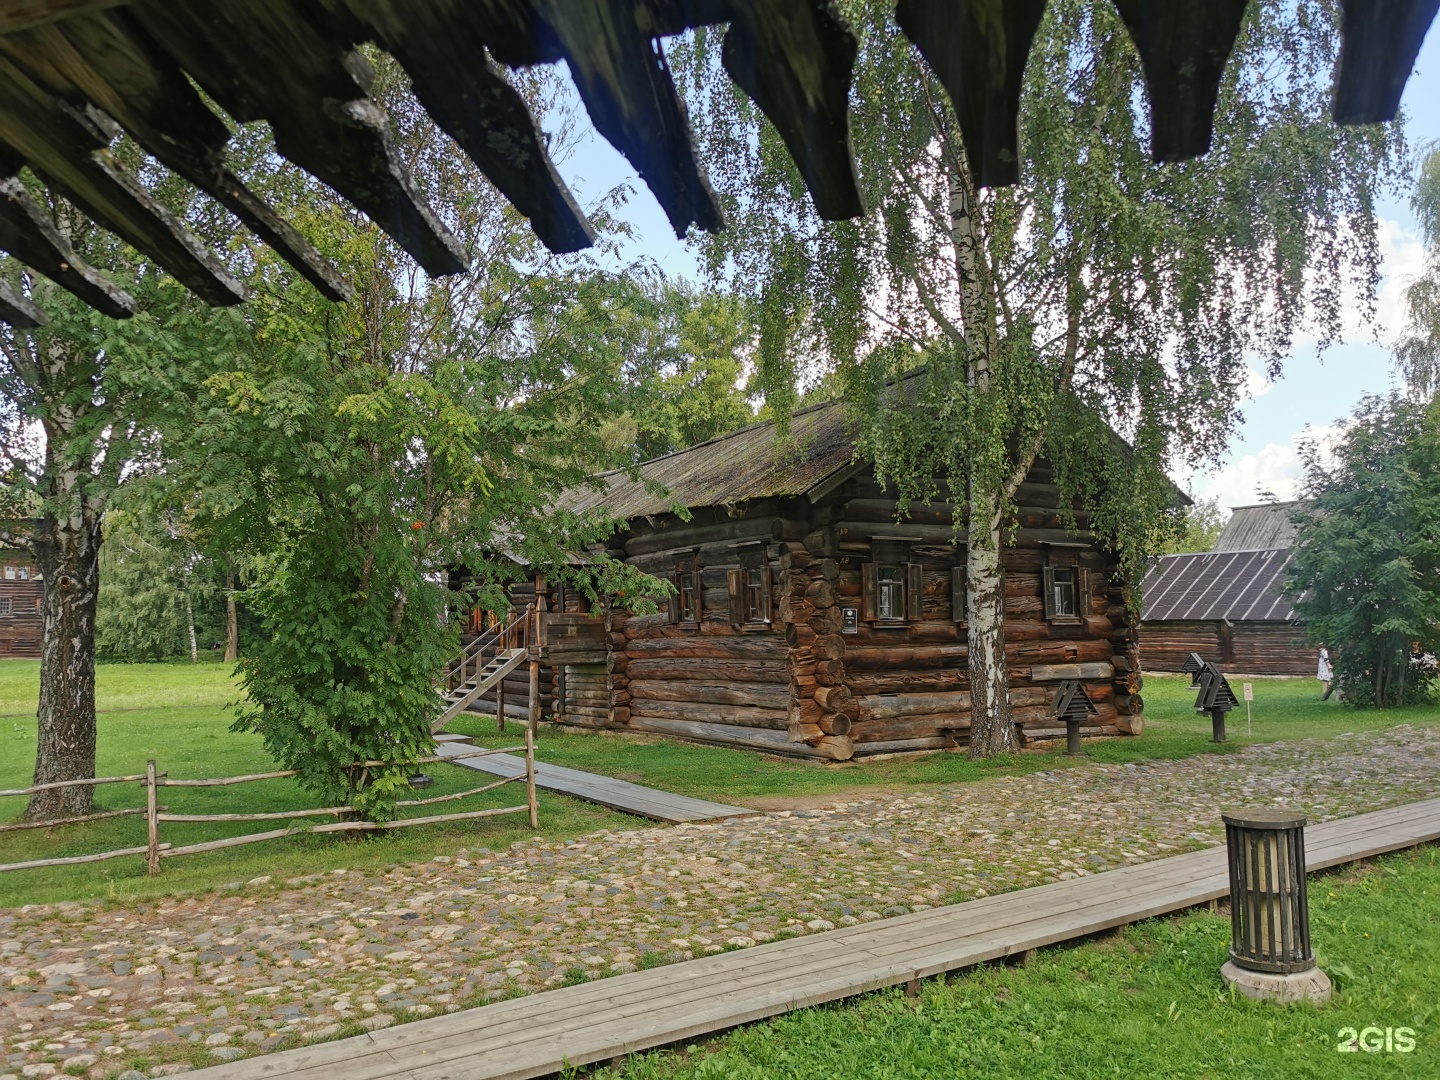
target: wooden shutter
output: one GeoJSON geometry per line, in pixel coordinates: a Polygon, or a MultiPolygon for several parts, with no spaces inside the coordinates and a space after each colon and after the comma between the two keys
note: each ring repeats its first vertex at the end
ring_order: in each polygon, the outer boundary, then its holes
{"type": "Polygon", "coordinates": [[[697,562],[694,571],[694,582],[695,586],[694,605],[695,620],[697,627],[703,623],[703,599],[704,587],[703,570],[697,562]]]}
{"type": "Polygon", "coordinates": [[[738,568],[727,571],[727,583],[729,602],[731,627],[739,630],[745,622],[744,599],[744,570],[738,568]]]}
{"type": "Polygon", "coordinates": [[[1092,600],[1090,571],[1085,568],[1077,568],[1076,574],[1077,580],[1076,586],[1077,590],[1077,614],[1082,617],[1092,615],[1092,600]]]}
{"type": "Polygon", "coordinates": [[[1052,620],[1056,617],[1055,606],[1054,572],[1052,567],[1045,566],[1042,573],[1044,611],[1046,620],[1052,620]]]}
{"type": "Polygon", "coordinates": [[[968,617],[968,581],[967,568],[962,565],[952,568],[952,618],[957,623],[967,621],[968,617]]]}
{"type": "Polygon", "coordinates": [[[923,616],[923,577],[922,566],[917,563],[908,563],[906,567],[906,586],[905,597],[906,619],[910,622],[919,622],[923,616]]]}
{"type": "Polygon", "coordinates": [[[675,592],[667,598],[668,620],[671,625],[679,623],[681,618],[681,600],[680,591],[682,579],[680,573],[672,573],[669,580],[675,592]]]}
{"type": "Polygon", "coordinates": [[[772,623],[772,572],[768,563],[761,567],[762,595],[761,610],[756,613],[758,619],[766,623],[772,623]]]}
{"type": "Polygon", "coordinates": [[[878,566],[872,562],[866,562],[861,565],[862,590],[860,616],[863,621],[872,622],[877,620],[878,597],[878,566]]]}

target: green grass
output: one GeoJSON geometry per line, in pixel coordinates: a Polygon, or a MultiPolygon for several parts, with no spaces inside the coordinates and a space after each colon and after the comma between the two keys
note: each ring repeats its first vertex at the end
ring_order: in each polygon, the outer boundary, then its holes
{"type": "Polygon", "coordinates": [[[1228,917],[1199,911],[1176,919],[1148,921],[1080,946],[1044,950],[1026,967],[987,966],[947,982],[928,980],[914,1002],[897,989],[743,1028],[707,1046],[635,1057],[614,1073],[632,1080],[765,1080],[808,1077],[925,1080],[936,1077],[1195,1078],[1270,1080],[1440,1075],[1440,1011],[1434,989],[1440,974],[1440,850],[1432,847],[1384,858],[1373,866],[1311,879],[1312,928],[1317,957],[1337,987],[1330,1004],[1280,1007],[1229,994],[1218,976],[1231,937],[1228,917]],[[1338,1052],[1345,1028],[1412,1028],[1414,1051],[1338,1052]]]}
{"type": "MultiPolygon", "coordinates": [[[[195,892],[267,875],[277,880],[339,868],[376,868],[423,860],[462,848],[498,850],[536,835],[567,838],[605,828],[630,828],[642,823],[628,816],[541,792],[539,834],[530,830],[524,814],[426,826],[363,837],[297,836],[165,861],[160,877],[147,878],[142,857],[125,857],[89,865],[0,873],[0,907],[65,900],[108,898],[124,902],[164,893],[195,892]]],[[[99,775],[142,774],[149,757],[175,778],[224,777],[276,769],[257,736],[229,732],[233,717],[225,706],[240,695],[225,665],[152,664],[148,665],[100,665],[97,670],[99,775]]],[[[9,712],[28,711],[0,722],[0,789],[28,786],[33,774],[38,661],[0,662],[0,700],[9,712]]],[[[71,826],[0,834],[0,863],[76,855],[145,844],[143,816],[71,826]]],[[[213,789],[162,789],[162,802],[178,813],[270,812],[317,806],[316,800],[292,781],[285,778],[213,789]]],[[[162,824],[162,840],[178,845],[281,827],[273,823],[162,824]]],[[[410,810],[411,817],[523,803],[523,786],[516,784],[464,800],[410,810]]],[[[426,768],[436,783],[416,795],[423,798],[483,785],[489,778],[458,766],[434,765],[426,768]]],[[[97,810],[143,806],[143,789],[138,783],[97,787],[97,810]]],[[[19,821],[25,799],[0,800],[0,822],[19,821]]]]}
{"type": "MultiPolygon", "coordinates": [[[[1115,763],[1231,752],[1251,743],[1317,737],[1440,721],[1440,707],[1420,706],[1385,711],[1352,709],[1336,701],[1320,702],[1318,684],[1314,679],[1255,679],[1253,736],[1247,736],[1244,708],[1230,714],[1227,744],[1210,743],[1210,719],[1193,712],[1194,694],[1187,677],[1146,677],[1145,732],[1139,737],[1087,741],[1083,760],[1066,757],[1062,744],[984,762],[972,761],[964,751],[840,765],[780,758],[641,735],[546,730],[542,736],[544,761],[598,772],[703,798],[740,802],[828,795],[869,787],[910,788],[1034,772],[1093,761],[1115,763]]],[[[450,729],[472,735],[483,745],[501,745],[492,720],[470,715],[451,723],[450,729]]]]}

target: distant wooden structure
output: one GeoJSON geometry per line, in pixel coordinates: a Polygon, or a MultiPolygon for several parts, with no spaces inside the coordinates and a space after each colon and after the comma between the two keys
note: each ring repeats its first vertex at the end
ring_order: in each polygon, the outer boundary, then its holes
{"type": "MultiPolygon", "coordinates": [[[[550,614],[542,619],[542,657],[553,674],[549,712],[565,724],[671,736],[796,756],[832,759],[965,746],[970,726],[963,532],[957,544],[948,501],[913,506],[898,522],[896,495],[881,488],[869,463],[855,460],[855,440],[839,403],[799,410],[788,442],[780,442],[768,421],[641,465],[638,480],[621,471],[602,476],[602,488],[578,488],[562,500],[569,511],[600,510],[629,523],[608,542],[609,555],[674,584],[675,598],[657,615],[630,615],[614,604],[598,617],[541,582],[550,614]]],[[[1006,644],[1016,721],[1026,742],[1066,737],[1065,723],[1052,715],[1055,693],[1070,679],[1092,706],[1082,730],[1086,736],[1139,733],[1143,721],[1135,644],[1113,553],[1089,531],[1086,511],[1075,508],[1075,530],[1065,528],[1050,467],[1042,461],[1019,489],[1018,529],[1002,560],[1006,576],[1006,644]]],[[[514,594],[517,608],[537,594],[529,581],[514,594]]]]}
{"type": "MultiPolygon", "coordinates": [[[[246,290],[217,257],[147,192],[109,150],[122,129],[166,168],[212,196],[327,296],[342,300],[351,287],[298,230],[255,193],[226,163],[229,130],[206,97],[238,122],[269,121],[278,152],[334,189],[396,239],[430,275],[466,269],[464,248],[423,201],[390,139],[386,114],[370,95],[373,74],[357,47],[370,42],[397,58],[426,111],[523,215],[552,251],[573,251],[593,243],[594,231],[549,160],[541,130],[503,69],[565,61],[596,129],[626,157],[652,190],[677,233],[724,224],[664,60],[661,38],[693,27],[726,23],[720,58],[727,73],[776,127],[823,218],[846,219],[863,213],[850,143],[848,104],[857,40],[832,0],[409,0],[13,0],[0,6],[0,248],[112,318],[132,315],[135,301],[100,271],[85,264],[18,177],[22,167],[214,305],[239,303],[246,290]]],[[[952,98],[976,179],[984,186],[1012,184],[1020,173],[1017,121],[1023,73],[1045,0],[899,0],[895,17],[952,98]]],[[[1157,161],[1178,161],[1208,150],[1218,85],[1243,19],[1245,0],[1203,4],[1116,0],[1140,54],[1153,121],[1152,154],[1157,161]]],[[[1439,0],[1343,0],[1342,45],[1335,81],[1334,117],[1346,124],[1391,120],[1439,0]]],[[[47,320],[28,295],[0,281],[0,319],[24,328],[47,320]]]]}
{"type": "Polygon", "coordinates": [[[1295,529],[1291,516],[1302,503],[1286,502],[1237,507],[1211,552],[1170,555],[1157,559],[1142,581],[1143,606],[1139,634],[1140,661],[1146,671],[1179,672],[1192,652],[1232,673],[1266,675],[1314,675],[1317,661],[1283,586],[1291,560],[1295,529]]]}
{"type": "Polygon", "coordinates": [[[13,549],[0,549],[0,659],[15,658],[38,659],[41,655],[41,642],[43,634],[43,602],[44,584],[39,570],[27,553],[13,549]]]}

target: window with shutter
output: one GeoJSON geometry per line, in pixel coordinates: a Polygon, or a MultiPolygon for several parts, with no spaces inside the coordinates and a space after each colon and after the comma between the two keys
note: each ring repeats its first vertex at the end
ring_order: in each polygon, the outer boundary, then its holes
{"type": "Polygon", "coordinates": [[[672,625],[678,624],[681,620],[681,582],[682,574],[675,573],[669,576],[673,591],[667,599],[667,606],[668,622],[672,625]]]}
{"type": "Polygon", "coordinates": [[[906,566],[905,615],[907,621],[914,622],[922,621],[923,616],[923,575],[922,566],[917,563],[911,563],[906,566]]]}
{"type": "Polygon", "coordinates": [[[1075,621],[1078,617],[1078,595],[1077,590],[1079,569],[1074,566],[1053,565],[1043,568],[1045,617],[1052,621],[1075,621]]]}

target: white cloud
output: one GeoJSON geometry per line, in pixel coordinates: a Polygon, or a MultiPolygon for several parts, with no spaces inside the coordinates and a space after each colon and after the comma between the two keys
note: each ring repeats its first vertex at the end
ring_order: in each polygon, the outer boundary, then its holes
{"type": "Polygon", "coordinates": [[[1216,498],[1224,509],[1261,502],[1271,494],[1283,502],[1298,497],[1302,475],[1301,447],[1308,442],[1318,446],[1327,464],[1345,430],[1343,423],[1305,428],[1291,436],[1288,444],[1268,443],[1256,453],[1248,454],[1196,478],[1193,491],[1200,498],[1216,498]]]}

